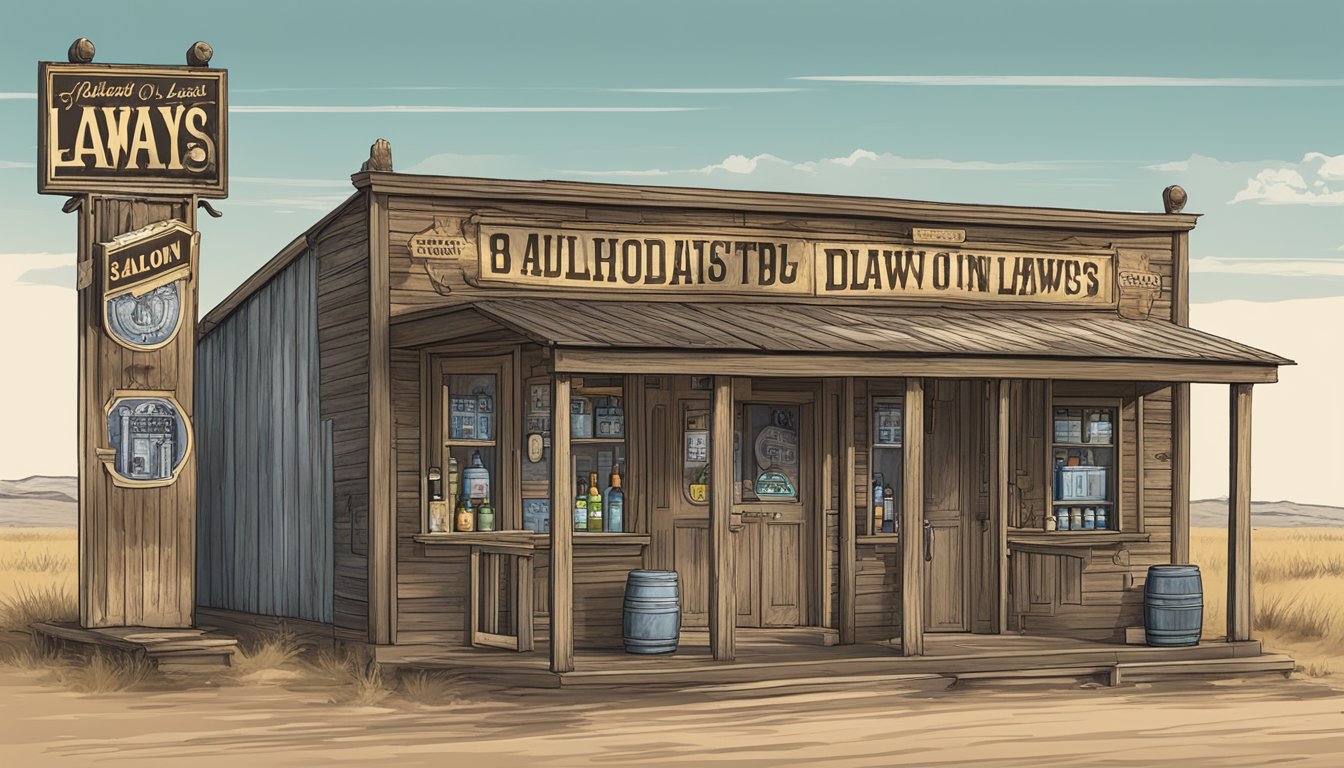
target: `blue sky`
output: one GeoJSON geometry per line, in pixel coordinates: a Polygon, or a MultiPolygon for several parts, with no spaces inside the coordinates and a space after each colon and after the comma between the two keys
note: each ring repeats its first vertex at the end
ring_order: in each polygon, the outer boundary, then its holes
{"type": "Polygon", "coordinates": [[[34,194],[36,61],[63,58],[70,41],[83,34],[96,42],[98,62],[180,63],[193,40],[209,40],[231,79],[231,198],[216,204],[226,217],[202,222],[202,313],[350,191],[348,180],[378,136],[391,140],[398,171],[811,191],[940,200],[1159,211],[1161,188],[1180,182],[1191,195],[1187,211],[1205,214],[1192,238],[1193,301],[1265,301],[1344,296],[1344,57],[1339,51],[1344,2],[705,2],[285,3],[271,3],[31,2],[8,9],[0,35],[0,302],[20,289],[71,285],[74,219],[59,212],[62,199],[34,194]]]}

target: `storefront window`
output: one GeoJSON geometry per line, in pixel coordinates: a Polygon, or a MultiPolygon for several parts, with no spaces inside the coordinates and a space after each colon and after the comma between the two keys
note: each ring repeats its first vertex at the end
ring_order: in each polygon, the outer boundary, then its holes
{"type": "Polygon", "coordinates": [[[1118,530],[1117,485],[1118,408],[1114,406],[1057,400],[1052,410],[1052,444],[1054,497],[1052,506],[1056,531],[1095,530],[1118,530]]]}
{"type": "Polygon", "coordinates": [[[904,474],[903,429],[904,397],[874,397],[871,404],[870,434],[871,438],[870,447],[869,505],[866,510],[866,525],[860,525],[858,530],[866,530],[871,535],[898,532],[904,474]]]}
{"type": "Polygon", "coordinates": [[[570,414],[570,441],[576,492],[573,520],[575,531],[618,533],[626,531],[625,488],[629,485],[631,470],[626,461],[626,421],[624,376],[588,376],[575,379],[570,414]],[[581,493],[584,497],[581,504],[578,497],[581,493]]]}
{"type": "Polygon", "coordinates": [[[745,404],[742,410],[742,427],[735,440],[735,456],[741,500],[749,502],[794,502],[798,500],[800,457],[799,435],[800,407],[759,404],[745,404]]]}
{"type": "Polygon", "coordinates": [[[710,413],[707,409],[686,407],[682,414],[682,492],[686,499],[696,505],[708,504],[710,459],[710,413]]]}

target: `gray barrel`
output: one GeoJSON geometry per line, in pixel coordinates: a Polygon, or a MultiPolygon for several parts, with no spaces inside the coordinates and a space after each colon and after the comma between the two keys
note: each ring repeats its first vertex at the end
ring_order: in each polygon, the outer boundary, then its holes
{"type": "Polygon", "coordinates": [[[678,578],[676,571],[646,570],[634,570],[628,573],[624,597],[623,637],[625,650],[629,653],[648,654],[670,653],[677,650],[680,630],[680,608],[678,578]]]}
{"type": "Polygon", "coordinates": [[[1145,629],[1146,641],[1149,646],[1175,647],[1197,645],[1201,637],[1203,601],[1202,581],[1198,567],[1191,565],[1157,565],[1149,567],[1145,587],[1145,629]]]}

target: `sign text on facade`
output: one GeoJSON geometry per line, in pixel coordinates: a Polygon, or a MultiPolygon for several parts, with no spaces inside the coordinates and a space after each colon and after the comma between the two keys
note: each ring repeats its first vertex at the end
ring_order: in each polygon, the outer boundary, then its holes
{"type": "Polygon", "coordinates": [[[603,231],[482,226],[477,244],[479,279],[486,284],[596,290],[651,291],[685,294],[766,295],[882,299],[953,299],[1042,303],[1076,306],[1108,306],[1114,303],[1113,257],[1108,254],[1078,254],[983,250],[972,247],[940,248],[898,243],[820,242],[766,235],[723,235],[609,232],[603,231]]]}

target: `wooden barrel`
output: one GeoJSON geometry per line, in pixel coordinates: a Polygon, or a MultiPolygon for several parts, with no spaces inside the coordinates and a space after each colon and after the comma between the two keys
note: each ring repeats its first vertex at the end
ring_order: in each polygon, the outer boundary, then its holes
{"type": "Polygon", "coordinates": [[[633,570],[628,573],[624,596],[623,638],[625,650],[629,653],[648,654],[670,653],[677,650],[680,630],[680,608],[678,578],[676,571],[646,570],[633,570]]]}
{"type": "Polygon", "coordinates": [[[1173,647],[1197,645],[1201,637],[1203,600],[1202,583],[1199,567],[1192,565],[1157,565],[1149,567],[1145,587],[1145,629],[1146,641],[1149,646],[1173,647]]]}

